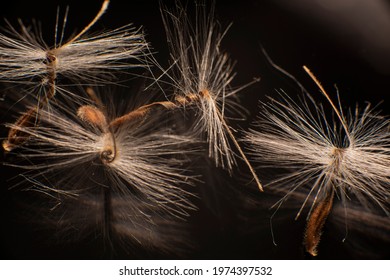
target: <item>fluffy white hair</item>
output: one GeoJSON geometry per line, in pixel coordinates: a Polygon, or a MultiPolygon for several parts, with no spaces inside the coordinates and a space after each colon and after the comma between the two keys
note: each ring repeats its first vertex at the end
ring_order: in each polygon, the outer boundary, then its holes
{"type": "MultiPolygon", "coordinates": [[[[99,79],[113,75],[110,71],[143,65],[142,61],[142,54],[147,44],[141,31],[130,24],[113,30],[104,32],[91,36],[86,35],[89,30],[103,14],[107,8],[110,1],[104,0],[101,9],[93,20],[80,32],[63,43],[63,38],[67,14],[65,16],[61,34],[58,34],[58,14],[55,32],[55,41],[54,46],[50,47],[43,40],[41,34],[19,20],[20,31],[8,23],[7,33],[0,34],[0,80],[8,82],[26,83],[40,89],[49,84],[56,86],[55,80],[58,75],[68,78],[78,83],[91,81],[95,83],[99,79]]],[[[52,95],[56,92],[50,92],[49,99],[52,95]]]]}
{"type": "Polygon", "coordinates": [[[340,199],[347,209],[348,200],[353,200],[363,206],[365,211],[369,208],[380,208],[389,216],[390,174],[390,123],[387,117],[379,115],[369,104],[363,109],[357,107],[344,112],[341,107],[337,108],[310,71],[306,67],[306,71],[310,74],[330,103],[333,108],[333,118],[329,118],[323,106],[318,104],[310,95],[306,98],[301,98],[299,102],[295,102],[285,94],[281,93],[281,102],[271,98],[271,103],[264,103],[261,109],[261,117],[254,128],[245,135],[249,148],[256,159],[263,167],[282,168],[286,170],[279,178],[273,179],[267,186],[284,194],[283,198],[277,203],[278,208],[287,199],[295,193],[306,196],[297,215],[297,219],[308,203],[312,203],[308,216],[305,240],[306,244],[310,238],[315,237],[312,245],[306,245],[308,252],[315,255],[321,231],[327,216],[332,208],[334,193],[340,199]]]}
{"type": "MultiPolygon", "coordinates": [[[[58,102],[49,109],[43,108],[40,112],[41,124],[37,127],[8,125],[11,129],[19,130],[28,140],[13,152],[20,158],[24,158],[22,162],[11,164],[29,171],[23,175],[37,181],[46,180],[38,188],[48,192],[60,192],[77,196],[78,191],[98,187],[108,188],[115,193],[122,193],[127,195],[134,192],[148,203],[156,204],[166,211],[180,216],[187,215],[187,211],[194,208],[188,197],[192,195],[184,189],[191,183],[193,178],[187,174],[183,166],[187,159],[183,150],[183,146],[193,141],[190,137],[177,135],[168,128],[167,122],[169,118],[166,111],[164,115],[156,109],[156,113],[151,113],[152,108],[148,105],[136,107],[132,102],[134,98],[114,102],[112,97],[103,102],[95,98],[95,102],[81,104],[77,102],[58,102]],[[133,108],[124,115],[118,115],[123,108],[133,108]]],[[[156,107],[160,106],[164,108],[160,103],[152,103],[156,107]]],[[[192,152],[187,146],[186,151],[192,152]]]]}
{"type": "MultiPolygon", "coordinates": [[[[236,155],[231,145],[232,143],[249,168],[255,181],[262,191],[261,183],[243,152],[226,120],[226,111],[242,112],[242,108],[237,101],[237,93],[245,87],[257,81],[257,79],[239,88],[233,89],[231,83],[235,75],[233,71],[233,63],[227,54],[221,50],[221,42],[228,29],[222,30],[214,18],[214,5],[207,14],[204,3],[199,5],[197,9],[195,24],[192,23],[184,8],[178,2],[175,12],[163,7],[161,11],[168,41],[172,63],[168,69],[163,71],[163,77],[168,79],[167,83],[173,87],[175,102],[184,108],[188,107],[195,108],[196,120],[193,129],[196,135],[206,136],[209,157],[213,159],[215,164],[231,172],[236,164],[236,155]]],[[[162,68],[156,61],[158,67],[162,68]]],[[[157,78],[159,82],[162,77],[157,78]]]]}

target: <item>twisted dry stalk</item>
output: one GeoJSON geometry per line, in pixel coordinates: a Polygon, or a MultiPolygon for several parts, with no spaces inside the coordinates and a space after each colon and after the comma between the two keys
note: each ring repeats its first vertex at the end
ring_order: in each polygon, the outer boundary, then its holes
{"type": "Polygon", "coordinates": [[[44,63],[46,66],[46,74],[41,82],[47,89],[43,98],[40,98],[36,106],[28,110],[19,117],[15,122],[13,127],[9,130],[7,138],[2,144],[3,148],[6,152],[10,152],[15,148],[25,143],[29,138],[27,134],[18,128],[30,128],[35,127],[39,124],[40,118],[39,111],[46,106],[47,106],[50,101],[56,94],[56,84],[58,64],[58,53],[63,49],[73,43],[86,33],[101,17],[108,8],[109,0],[104,0],[104,1],[99,11],[92,21],[80,32],[66,43],[57,47],[57,46],[46,51],[46,55],[44,63]]]}

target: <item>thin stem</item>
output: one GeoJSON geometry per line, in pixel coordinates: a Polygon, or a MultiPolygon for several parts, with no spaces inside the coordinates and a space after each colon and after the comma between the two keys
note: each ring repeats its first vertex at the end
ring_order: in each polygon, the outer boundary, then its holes
{"type": "Polygon", "coordinates": [[[227,132],[230,137],[230,138],[236,147],[238,149],[239,153],[249,169],[260,191],[262,192],[264,191],[261,183],[253,168],[239,144],[231,130],[222,116],[221,112],[218,110],[217,109],[218,114],[223,125],[227,132]]]}
{"type": "Polygon", "coordinates": [[[110,1],[108,0],[104,0],[103,4],[102,4],[101,8],[98,13],[90,23],[79,33],[71,39],[66,43],[63,46],[68,45],[72,43],[78,39],[90,29],[101,17],[107,9],[110,1]]]}
{"type": "Polygon", "coordinates": [[[172,109],[177,107],[178,106],[174,103],[169,101],[164,101],[160,102],[154,102],[140,107],[124,115],[113,120],[109,125],[110,128],[114,128],[119,126],[123,124],[143,117],[153,108],[156,106],[162,106],[166,109],[172,109]]]}
{"type": "Polygon", "coordinates": [[[320,90],[327,99],[333,108],[338,117],[341,122],[349,141],[352,144],[351,139],[348,128],[345,121],[340,112],[335,105],[319,81],[311,71],[309,68],[304,65],[303,68],[306,72],[316,84],[320,90]]]}
{"type": "MultiPolygon", "coordinates": [[[[220,110],[218,109],[217,108],[217,113],[219,118],[222,123],[223,126],[227,132],[230,138],[238,150],[239,154],[243,157],[242,158],[248,167],[260,191],[262,192],[264,191],[261,183],[253,168],[242,149],[236,139],[230,128],[227,124],[220,110]]],[[[198,95],[194,94],[189,94],[184,97],[176,97],[176,101],[178,104],[182,106],[188,103],[190,104],[199,101],[201,97],[202,98],[211,99],[210,93],[206,90],[201,90],[198,95]]],[[[256,82],[258,80],[256,80],[252,82],[256,82]]]]}

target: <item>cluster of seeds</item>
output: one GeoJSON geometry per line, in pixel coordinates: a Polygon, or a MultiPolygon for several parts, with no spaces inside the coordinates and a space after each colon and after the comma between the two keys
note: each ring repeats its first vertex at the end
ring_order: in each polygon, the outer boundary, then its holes
{"type": "Polygon", "coordinates": [[[173,12],[162,6],[161,11],[170,51],[170,67],[164,67],[155,59],[141,30],[128,25],[89,37],[89,32],[108,9],[109,1],[105,0],[96,16],[83,30],[65,42],[64,37],[65,23],[60,29],[57,18],[55,42],[51,48],[21,22],[20,29],[10,26],[8,34],[0,34],[0,80],[19,88],[16,117],[6,125],[8,133],[2,143],[4,152],[14,157],[7,157],[3,164],[20,169],[21,186],[38,191],[56,201],[48,214],[66,221],[70,224],[80,222],[85,230],[98,226],[106,237],[118,236],[122,239],[130,238],[144,246],[175,250],[169,242],[169,235],[174,241],[180,227],[197,209],[196,185],[202,178],[190,171],[191,159],[203,149],[216,167],[226,170],[229,175],[234,174],[238,165],[242,162],[259,192],[270,190],[282,193],[282,197],[275,206],[279,209],[287,199],[292,198],[303,201],[296,217],[310,204],[303,243],[307,252],[315,256],[325,222],[338,199],[346,209],[349,201],[358,202],[367,212],[371,208],[379,209],[389,216],[390,170],[390,121],[370,108],[342,110],[340,99],[338,107],[308,68],[303,68],[317,85],[333,114],[331,119],[323,107],[309,94],[297,102],[283,92],[281,98],[262,103],[260,116],[252,128],[240,140],[229,123],[229,113],[240,110],[237,94],[260,79],[256,79],[243,86],[235,89],[230,85],[234,77],[233,64],[228,55],[221,50],[221,42],[227,30],[222,30],[213,18],[213,12],[198,11],[194,27],[184,8],[179,6],[173,12]],[[143,79],[151,83],[141,91],[124,95],[106,89],[118,73],[129,72],[139,68],[151,70],[143,79]],[[283,173],[263,187],[259,179],[264,166],[283,169],[283,173]],[[80,207],[87,212],[99,211],[92,223],[72,209],[80,207]],[[246,154],[252,155],[260,171],[256,172],[246,154]],[[171,236],[160,229],[168,224],[173,229],[171,236]]]}

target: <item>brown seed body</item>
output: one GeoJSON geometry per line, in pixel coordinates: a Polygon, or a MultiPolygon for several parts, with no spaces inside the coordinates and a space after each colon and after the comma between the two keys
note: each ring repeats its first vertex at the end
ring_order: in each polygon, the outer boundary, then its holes
{"type": "Polygon", "coordinates": [[[318,253],[317,248],[322,234],[322,230],[326,220],[332,208],[333,204],[334,192],[333,187],[323,200],[317,203],[317,204],[310,215],[306,225],[306,228],[304,238],[304,243],[306,251],[313,256],[317,256],[318,253]]]}
{"type": "Polygon", "coordinates": [[[91,125],[98,127],[101,131],[106,132],[107,130],[107,123],[106,118],[102,111],[97,108],[93,106],[87,105],[80,107],[77,112],[78,117],[83,121],[88,123],[91,125]]]}
{"type": "Polygon", "coordinates": [[[39,119],[38,113],[38,109],[39,108],[35,107],[30,109],[20,117],[18,118],[13,127],[9,130],[7,139],[3,141],[2,145],[4,150],[8,152],[12,151],[15,147],[19,146],[25,142],[31,135],[28,133],[24,132],[19,129],[20,127],[24,128],[35,127],[39,119]]]}

